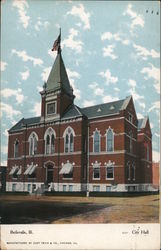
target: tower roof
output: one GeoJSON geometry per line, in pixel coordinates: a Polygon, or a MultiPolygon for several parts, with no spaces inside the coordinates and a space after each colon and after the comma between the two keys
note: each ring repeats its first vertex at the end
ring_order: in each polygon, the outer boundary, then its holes
{"type": "Polygon", "coordinates": [[[62,89],[63,90],[69,95],[73,96],[73,90],[69,82],[68,76],[66,71],[65,67],[61,54],[61,52],[60,51],[57,55],[57,56],[53,65],[47,81],[46,86],[46,91],[53,91],[62,89]]]}

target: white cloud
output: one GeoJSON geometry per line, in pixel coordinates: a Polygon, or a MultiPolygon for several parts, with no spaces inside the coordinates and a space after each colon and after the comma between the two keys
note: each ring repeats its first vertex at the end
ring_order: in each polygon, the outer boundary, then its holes
{"type": "Polygon", "coordinates": [[[67,12],[67,15],[69,15],[69,14],[80,18],[80,19],[84,25],[83,28],[86,29],[90,29],[90,13],[85,11],[85,9],[83,5],[84,4],[79,4],[79,6],[73,6],[71,10],[72,11],[67,12]]]}
{"type": "Polygon", "coordinates": [[[87,107],[95,105],[95,102],[92,100],[88,101],[90,100],[85,100],[83,103],[83,107],[87,107]]]}
{"type": "MultiPolygon", "coordinates": [[[[128,91],[131,95],[132,95],[134,100],[138,101],[138,100],[144,99],[144,96],[140,95],[137,93],[135,88],[133,88],[128,91]]],[[[138,102],[138,103],[139,103],[140,102],[138,102]]]]}
{"type": "Polygon", "coordinates": [[[137,118],[139,119],[143,119],[144,117],[142,114],[138,113],[137,114],[137,118]]]}
{"type": "Polygon", "coordinates": [[[120,41],[121,39],[119,33],[115,33],[113,34],[110,32],[106,32],[102,34],[101,39],[101,40],[105,41],[103,40],[110,40],[115,39],[113,40],[120,41]]]}
{"type": "Polygon", "coordinates": [[[105,103],[116,101],[119,99],[117,97],[109,96],[111,95],[107,95],[103,97],[102,101],[105,103]]]}
{"type": "Polygon", "coordinates": [[[152,158],[153,162],[159,162],[160,160],[160,152],[156,151],[153,150],[152,153],[152,158]]]}
{"type": "Polygon", "coordinates": [[[99,86],[98,83],[94,82],[91,84],[89,84],[89,88],[91,88],[96,96],[104,96],[104,89],[99,87],[97,86],[99,86]]]}
{"type": "Polygon", "coordinates": [[[160,134],[156,133],[155,132],[155,136],[159,138],[160,138],[160,134]]]}
{"type": "Polygon", "coordinates": [[[158,110],[160,109],[160,101],[155,101],[157,102],[153,102],[151,105],[151,108],[147,111],[150,112],[153,110],[159,109],[158,110]]]}
{"type": "Polygon", "coordinates": [[[81,94],[80,90],[76,87],[75,80],[75,79],[79,79],[80,78],[80,74],[78,72],[70,70],[69,68],[65,69],[67,70],[67,72],[71,86],[73,87],[74,94],[78,100],[79,99],[81,98],[81,94]]]}
{"type": "Polygon", "coordinates": [[[106,32],[101,35],[101,39],[102,41],[107,40],[108,40],[111,41],[109,40],[119,41],[124,45],[129,45],[130,43],[131,42],[127,39],[123,39],[121,34],[117,33],[106,32]]]}
{"type": "Polygon", "coordinates": [[[146,80],[151,79],[149,78],[153,78],[155,82],[154,86],[158,94],[159,92],[160,94],[160,69],[155,67],[151,64],[148,64],[151,66],[147,67],[145,67],[141,70],[141,74],[142,73],[147,75],[143,78],[146,80]]]}
{"type": "Polygon", "coordinates": [[[17,110],[13,109],[13,107],[11,105],[1,102],[1,118],[3,114],[5,114],[7,118],[12,119],[13,119],[13,116],[17,116],[21,115],[21,112],[17,110]]]}
{"type": "Polygon", "coordinates": [[[116,87],[113,89],[118,92],[120,92],[120,89],[116,87]]]}
{"type": "Polygon", "coordinates": [[[35,58],[26,54],[28,53],[25,51],[17,51],[14,49],[12,49],[12,54],[16,54],[18,57],[22,58],[22,60],[26,62],[27,61],[31,61],[32,62],[34,66],[39,65],[39,66],[43,64],[43,61],[39,58],[35,58]]]}
{"type": "Polygon", "coordinates": [[[107,84],[111,83],[115,83],[114,84],[118,81],[118,77],[116,77],[112,76],[110,70],[107,69],[105,72],[100,72],[99,75],[103,77],[104,78],[105,78],[107,84]]]}
{"type": "Polygon", "coordinates": [[[113,45],[108,45],[108,46],[103,48],[103,56],[106,57],[110,57],[114,60],[115,59],[119,57],[117,56],[113,53],[115,51],[113,49],[116,47],[113,45]]]}
{"type": "Polygon", "coordinates": [[[22,89],[18,88],[16,91],[16,89],[4,88],[6,89],[2,89],[1,92],[2,97],[7,98],[12,97],[10,96],[15,96],[17,103],[20,104],[22,103],[25,97],[24,96],[22,93],[22,89]]]}
{"type": "Polygon", "coordinates": [[[137,26],[144,27],[144,20],[143,16],[139,14],[132,9],[132,5],[130,4],[128,4],[126,11],[125,10],[124,15],[126,15],[130,16],[131,20],[132,20],[131,25],[130,24],[132,30],[137,26]]]}
{"type": "Polygon", "coordinates": [[[153,50],[149,50],[144,47],[143,47],[139,45],[133,44],[133,46],[136,50],[138,56],[140,56],[143,60],[147,60],[147,57],[150,56],[153,58],[158,58],[160,57],[160,53],[159,53],[152,49],[153,50]]]}
{"type": "Polygon", "coordinates": [[[23,72],[20,72],[21,78],[23,80],[27,80],[30,74],[29,70],[27,70],[23,72]]]}
{"type": "Polygon", "coordinates": [[[48,21],[44,21],[38,20],[34,26],[34,27],[37,31],[41,31],[40,30],[41,27],[46,29],[46,27],[47,29],[50,24],[48,21]]]}
{"type": "Polygon", "coordinates": [[[136,81],[132,79],[129,79],[128,81],[128,85],[132,87],[133,88],[137,87],[136,86],[136,81]]]}
{"type": "Polygon", "coordinates": [[[7,154],[8,152],[8,147],[3,145],[1,147],[1,153],[3,154],[7,154]]]}
{"type": "Polygon", "coordinates": [[[37,102],[35,103],[34,103],[32,111],[36,116],[40,116],[41,114],[41,102],[37,102]]]}
{"type": "Polygon", "coordinates": [[[5,131],[3,133],[4,136],[8,137],[8,129],[5,129],[5,131]]]}
{"type": "Polygon", "coordinates": [[[78,36],[78,31],[72,28],[69,30],[69,34],[68,38],[63,40],[62,43],[62,49],[65,46],[66,47],[76,51],[77,53],[81,53],[82,49],[83,42],[80,40],[73,40],[75,39],[73,38],[78,36]]]}
{"type": "Polygon", "coordinates": [[[43,81],[46,82],[47,82],[48,77],[50,73],[52,67],[46,67],[48,68],[44,68],[42,73],[41,76],[43,81]]]}
{"type": "Polygon", "coordinates": [[[5,71],[6,67],[8,64],[5,62],[1,61],[0,64],[0,69],[1,71],[5,71]]]}
{"type": "Polygon", "coordinates": [[[18,10],[19,16],[20,18],[20,22],[24,25],[22,26],[26,29],[28,27],[30,18],[31,17],[27,16],[26,8],[28,8],[29,7],[27,1],[25,0],[14,0],[12,4],[14,8],[15,6],[18,10]]]}

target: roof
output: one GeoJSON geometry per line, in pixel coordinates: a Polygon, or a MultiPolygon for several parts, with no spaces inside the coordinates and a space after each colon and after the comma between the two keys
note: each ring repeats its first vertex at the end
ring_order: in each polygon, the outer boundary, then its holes
{"type": "Polygon", "coordinates": [[[26,118],[28,119],[23,118],[10,129],[9,132],[12,132],[19,131],[25,127],[26,125],[29,126],[27,125],[32,125],[40,123],[40,121],[41,117],[35,117],[31,118],[26,118]]]}
{"type": "Polygon", "coordinates": [[[46,85],[46,91],[54,91],[59,89],[63,89],[67,94],[72,95],[73,95],[73,90],[71,86],[70,85],[69,81],[65,67],[61,54],[62,53],[58,53],[56,58],[49,75],[46,85]]]}
{"type": "Polygon", "coordinates": [[[124,100],[120,100],[108,103],[96,105],[94,106],[83,108],[81,109],[82,113],[88,117],[89,118],[99,117],[101,116],[112,115],[118,113],[119,113],[120,110],[122,110],[122,107],[126,99],[124,100]]]}
{"type": "MultiPolygon", "coordinates": [[[[95,118],[103,116],[113,115],[118,114],[120,110],[123,110],[127,105],[127,99],[129,102],[130,98],[128,97],[124,99],[108,103],[100,104],[93,106],[84,108],[80,108],[77,106],[73,104],[69,106],[61,118],[63,120],[72,118],[85,116],[89,119],[95,118]]],[[[15,132],[25,128],[25,126],[29,126],[39,124],[41,121],[41,117],[35,117],[31,118],[24,118],[22,119],[9,130],[9,132],[15,132]]],[[[139,127],[143,127],[142,123],[144,124],[143,121],[141,122],[142,118],[138,124],[139,127]]]]}
{"type": "Polygon", "coordinates": [[[145,128],[148,118],[149,117],[145,117],[141,119],[138,119],[138,130],[140,130],[144,128],[145,128]]]}

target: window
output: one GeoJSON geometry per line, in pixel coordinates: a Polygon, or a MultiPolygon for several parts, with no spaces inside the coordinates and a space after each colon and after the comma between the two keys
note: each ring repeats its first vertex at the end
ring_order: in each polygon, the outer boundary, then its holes
{"type": "Polygon", "coordinates": [[[68,174],[63,174],[63,178],[65,178],[70,179],[68,178],[72,179],[73,177],[73,172],[72,172],[68,174]]]}
{"type": "Polygon", "coordinates": [[[74,134],[75,136],[73,129],[69,127],[65,130],[64,135],[64,148],[66,153],[69,152],[73,152],[74,150],[74,134]]]}
{"type": "Polygon", "coordinates": [[[15,192],[16,190],[16,184],[14,182],[12,185],[12,191],[15,192]]]}
{"type": "Polygon", "coordinates": [[[12,178],[16,178],[14,179],[18,178],[18,174],[17,174],[19,170],[18,167],[13,174],[12,177],[12,178]]]}
{"type": "Polygon", "coordinates": [[[106,192],[112,191],[111,190],[111,186],[106,186],[106,192]]]}
{"type": "Polygon", "coordinates": [[[107,166],[106,173],[106,179],[114,179],[114,168],[112,164],[111,166],[107,166]]]}
{"type": "Polygon", "coordinates": [[[130,131],[129,135],[130,137],[129,138],[130,142],[129,140],[130,146],[129,144],[130,153],[132,153],[133,149],[133,136],[132,131],[130,131]]]}
{"type": "Polygon", "coordinates": [[[56,113],[56,102],[51,103],[47,104],[47,115],[51,115],[56,113]]]}
{"type": "Polygon", "coordinates": [[[128,118],[129,122],[133,123],[133,115],[130,113],[128,113],[128,118]]]}
{"type": "Polygon", "coordinates": [[[94,138],[93,147],[94,145],[93,151],[96,152],[100,152],[100,133],[96,130],[94,133],[94,138]]]}
{"type": "Polygon", "coordinates": [[[100,186],[95,186],[97,185],[93,186],[93,191],[95,192],[99,192],[100,190],[100,186]]]}
{"type": "Polygon", "coordinates": [[[67,189],[66,185],[63,185],[63,192],[66,192],[67,190],[67,189]]]}
{"type": "Polygon", "coordinates": [[[31,192],[31,184],[28,184],[27,187],[27,191],[30,192],[31,192]]]}
{"type": "Polygon", "coordinates": [[[149,145],[147,145],[147,161],[149,161],[149,145]]]}
{"type": "Polygon", "coordinates": [[[131,177],[130,171],[131,167],[130,166],[130,162],[128,162],[127,165],[128,178],[129,181],[131,177]]]}
{"type": "Polygon", "coordinates": [[[29,139],[29,155],[33,155],[37,154],[37,146],[38,138],[37,134],[33,132],[30,136],[29,139]]]}
{"type": "Polygon", "coordinates": [[[94,167],[93,170],[93,179],[100,179],[100,168],[96,167],[94,167]]]}
{"type": "Polygon", "coordinates": [[[73,185],[69,185],[69,191],[72,192],[73,190],[73,185]]]}
{"type": "Polygon", "coordinates": [[[14,157],[17,158],[18,156],[19,142],[16,140],[14,144],[14,157]]]}
{"type": "Polygon", "coordinates": [[[110,152],[114,150],[114,138],[113,131],[110,127],[107,132],[106,138],[107,142],[107,151],[110,152]]]}
{"type": "Polygon", "coordinates": [[[132,180],[135,180],[135,165],[133,163],[132,168],[132,180]]]}
{"type": "Polygon", "coordinates": [[[44,137],[45,141],[45,154],[53,154],[55,151],[55,141],[56,135],[55,131],[51,128],[48,128],[45,133],[45,139],[44,137]]]}

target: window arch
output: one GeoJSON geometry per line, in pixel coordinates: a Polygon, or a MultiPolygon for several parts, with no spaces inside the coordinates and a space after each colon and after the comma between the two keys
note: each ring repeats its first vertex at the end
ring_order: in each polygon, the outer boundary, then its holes
{"type": "Polygon", "coordinates": [[[114,135],[113,130],[109,127],[108,131],[107,129],[106,138],[106,148],[107,152],[110,152],[114,150],[114,135]]]}
{"type": "Polygon", "coordinates": [[[93,151],[96,152],[100,152],[100,132],[96,129],[95,133],[94,131],[93,140],[93,151]]]}
{"type": "Polygon", "coordinates": [[[19,142],[16,138],[16,140],[14,144],[14,157],[17,158],[19,154],[19,142]]]}
{"type": "Polygon", "coordinates": [[[55,142],[56,134],[54,130],[50,127],[51,128],[49,128],[46,130],[44,138],[45,142],[45,154],[53,154],[55,151],[55,142]]]}
{"type": "Polygon", "coordinates": [[[38,137],[36,133],[34,132],[32,132],[29,137],[29,155],[33,155],[37,154],[37,149],[38,137]]]}
{"type": "Polygon", "coordinates": [[[70,127],[68,127],[64,132],[63,136],[64,138],[64,150],[66,153],[69,152],[73,152],[74,150],[74,138],[75,134],[74,130],[70,127]]]}

